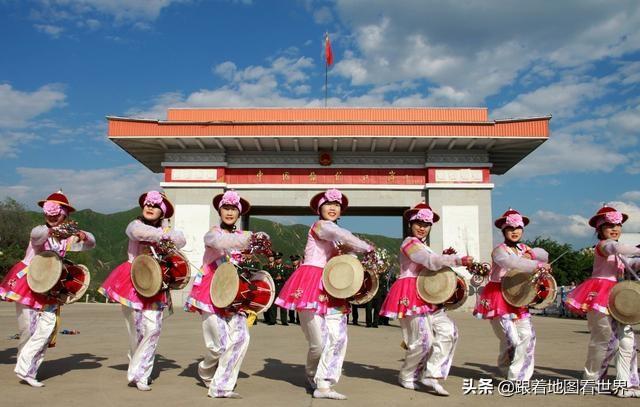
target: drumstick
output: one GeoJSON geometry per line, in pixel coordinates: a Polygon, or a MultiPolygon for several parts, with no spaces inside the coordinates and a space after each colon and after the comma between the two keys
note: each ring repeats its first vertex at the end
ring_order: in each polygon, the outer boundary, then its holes
{"type": "Polygon", "coordinates": [[[469,246],[468,231],[466,227],[464,227],[464,234],[465,248],[466,256],[469,256],[469,246]]]}
{"type": "Polygon", "coordinates": [[[548,264],[551,265],[553,264],[567,253],[571,250],[566,250],[557,257],[551,262],[548,264]]]}

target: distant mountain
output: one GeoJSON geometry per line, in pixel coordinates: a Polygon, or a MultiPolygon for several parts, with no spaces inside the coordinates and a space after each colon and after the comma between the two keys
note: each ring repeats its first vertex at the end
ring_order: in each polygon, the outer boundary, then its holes
{"type": "MultiPolygon", "coordinates": [[[[127,211],[110,214],[101,214],[88,209],[75,212],[72,217],[81,228],[94,234],[98,243],[96,248],[87,252],[69,253],[68,258],[77,263],[85,264],[90,270],[92,275],[91,285],[94,289],[105,279],[109,272],[126,259],[126,252],[128,240],[125,234],[126,226],[140,214],[139,207],[127,211]]],[[[271,237],[273,249],[283,253],[287,263],[289,255],[294,254],[302,255],[310,225],[285,225],[260,218],[252,217],[250,221],[250,231],[264,231],[271,237]]],[[[392,260],[392,270],[397,270],[397,255],[401,239],[369,234],[357,234],[362,238],[369,240],[376,246],[386,248],[392,260]]],[[[32,223],[31,227],[42,224],[43,218],[41,212],[28,212],[32,223]]],[[[25,237],[24,243],[26,250],[27,237],[25,237]]]]}

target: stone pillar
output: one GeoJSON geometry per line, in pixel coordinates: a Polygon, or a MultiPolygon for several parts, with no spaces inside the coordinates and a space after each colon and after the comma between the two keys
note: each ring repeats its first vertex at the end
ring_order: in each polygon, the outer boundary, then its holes
{"type": "MultiPolygon", "coordinates": [[[[441,253],[444,248],[453,247],[461,255],[471,255],[478,261],[489,261],[493,245],[491,223],[491,189],[485,186],[484,188],[473,189],[469,188],[457,189],[447,188],[437,189],[433,188],[428,191],[428,201],[433,210],[441,216],[441,220],[432,227],[430,245],[436,252],[441,253]]],[[[475,295],[470,295],[468,300],[461,309],[471,310],[475,304],[475,295]]],[[[468,278],[470,274],[463,268],[458,268],[460,273],[468,278]]]]}

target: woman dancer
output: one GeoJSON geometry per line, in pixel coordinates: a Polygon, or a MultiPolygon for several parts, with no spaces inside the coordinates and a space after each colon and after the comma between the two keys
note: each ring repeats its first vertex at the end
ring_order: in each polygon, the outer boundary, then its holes
{"type": "Polygon", "coordinates": [[[343,400],[346,396],[332,389],[339,380],[347,345],[347,314],[350,308],[346,300],[333,298],[324,289],[322,283],[323,268],[331,258],[338,254],[337,243],[356,252],[367,252],[373,250],[372,246],[354,236],[351,232],[338,226],[337,221],[348,206],[348,198],[337,189],[330,189],[325,192],[317,194],[311,199],[310,205],[312,210],[319,215],[319,220],[314,223],[309,231],[304,254],[304,263],[296,269],[280,291],[276,304],[289,310],[298,310],[300,317],[300,324],[309,346],[305,371],[309,384],[314,390],[313,397],[343,400]]]}
{"type": "Polygon", "coordinates": [[[616,379],[622,383],[626,383],[626,388],[616,389],[616,397],[640,397],[640,392],[635,337],[632,327],[612,318],[608,309],[610,291],[617,282],[623,279],[625,263],[635,271],[640,270],[640,260],[627,258],[627,256],[640,256],[640,249],[634,246],[618,242],[622,232],[622,224],[627,221],[629,215],[619,212],[614,207],[604,206],[589,220],[589,225],[595,228],[599,241],[595,247],[594,261],[592,275],[567,295],[566,305],[571,311],[580,315],[586,314],[589,328],[591,334],[583,376],[585,380],[605,380],[610,360],[615,357],[616,379]]]}
{"type": "Polygon", "coordinates": [[[447,315],[443,306],[427,303],[417,295],[417,276],[423,269],[438,270],[444,267],[467,266],[474,262],[471,256],[445,255],[436,254],[426,243],[431,227],[441,218],[425,203],[421,203],[404,212],[404,219],[409,223],[410,235],[403,240],[400,251],[400,276],[392,286],[382,306],[380,315],[391,318],[399,318],[402,331],[402,335],[406,348],[405,359],[399,374],[399,384],[408,389],[416,389],[416,380],[439,395],[448,396],[449,394],[437,380],[446,379],[450,369],[458,336],[455,324],[447,315]]]}
{"type": "Polygon", "coordinates": [[[168,290],[163,290],[151,297],[144,297],[136,291],[131,278],[132,262],[136,256],[146,253],[150,247],[156,247],[169,241],[177,248],[182,248],[186,243],[183,233],[170,227],[169,220],[174,212],[173,205],[165,195],[157,191],[150,191],[141,195],[138,201],[142,210],[141,215],[127,226],[126,233],[129,239],[128,250],[128,260],[116,267],[105,280],[98,291],[113,301],[121,303],[129,338],[129,345],[127,379],[141,391],[151,391],[149,379],[153,366],[154,359],[162,328],[163,310],[171,304],[168,290]]]}
{"type": "Polygon", "coordinates": [[[473,314],[480,319],[489,319],[494,332],[500,341],[498,366],[502,371],[506,371],[507,380],[527,381],[531,378],[534,368],[534,357],[536,338],[527,307],[515,307],[507,303],[503,298],[501,289],[502,281],[508,270],[513,269],[531,273],[539,269],[550,271],[547,252],[540,248],[531,248],[520,241],[523,235],[524,227],[529,223],[529,219],[522,216],[517,210],[510,209],[494,222],[495,226],[502,231],[504,242],[493,249],[492,256],[492,265],[488,283],[479,297],[473,314]]]}
{"type": "Polygon", "coordinates": [[[57,316],[61,302],[56,298],[33,292],[27,282],[28,267],[35,255],[45,251],[53,251],[63,259],[67,251],[83,251],[95,247],[95,239],[91,233],[84,231],[79,231],[70,236],[62,237],[55,231],[67,220],[70,213],[75,211],[64,194],[59,190],[37,204],[43,209],[45,223],[32,229],[30,236],[30,241],[23,260],[12,267],[0,284],[0,299],[16,302],[16,312],[20,337],[16,366],[14,370],[18,378],[34,387],[43,387],[45,384],[36,379],[37,371],[43,360],[51,339],[55,334],[57,316]]]}

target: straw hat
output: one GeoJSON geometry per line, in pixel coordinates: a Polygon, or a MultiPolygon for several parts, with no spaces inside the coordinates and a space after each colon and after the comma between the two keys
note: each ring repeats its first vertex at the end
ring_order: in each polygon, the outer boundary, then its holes
{"type": "Polygon", "coordinates": [[[323,285],[328,294],[335,298],[344,299],[351,297],[357,293],[362,286],[364,279],[364,268],[358,259],[351,255],[341,255],[333,258],[328,262],[324,268],[322,278],[323,285]]]}
{"type": "Polygon", "coordinates": [[[131,266],[131,279],[134,287],[141,296],[149,298],[157,294],[160,290],[162,286],[162,271],[160,265],[153,256],[142,254],[135,257],[131,266]]]}
{"type": "Polygon", "coordinates": [[[417,280],[417,287],[418,295],[426,302],[433,304],[442,304],[452,297],[456,290],[457,282],[457,275],[450,267],[445,267],[439,270],[424,270],[419,273],[417,280]]]}
{"type": "Polygon", "coordinates": [[[636,281],[623,281],[616,284],[612,289],[609,296],[609,305],[608,307],[611,314],[616,320],[624,324],[633,325],[640,323],[640,282],[636,281]]]}
{"type": "Polygon", "coordinates": [[[44,251],[36,255],[35,255],[28,267],[27,279],[27,283],[29,287],[33,292],[41,294],[46,293],[54,287],[60,279],[62,271],[62,262],[60,258],[55,252],[49,251],[44,251]]]}
{"type": "Polygon", "coordinates": [[[226,308],[232,304],[237,295],[240,283],[236,265],[227,262],[222,264],[216,269],[210,285],[210,295],[213,305],[218,308],[226,308]]]}

